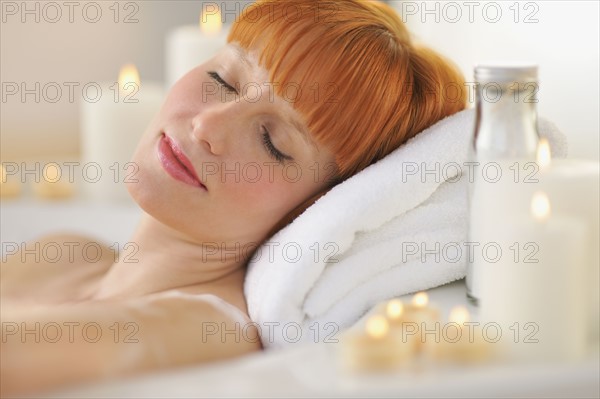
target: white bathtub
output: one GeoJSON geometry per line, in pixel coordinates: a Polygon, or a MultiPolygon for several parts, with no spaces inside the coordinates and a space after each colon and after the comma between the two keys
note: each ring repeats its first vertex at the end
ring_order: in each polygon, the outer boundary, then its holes
{"type": "MultiPolygon", "coordinates": [[[[114,398],[135,397],[293,397],[328,396],[333,397],[368,396],[419,397],[491,397],[569,397],[598,397],[600,368],[597,349],[587,361],[569,365],[562,364],[530,366],[490,365],[468,368],[462,367],[422,368],[386,376],[354,377],[343,373],[338,367],[335,344],[309,344],[292,345],[289,349],[260,352],[241,359],[204,366],[198,366],[151,374],[143,377],[90,385],[49,395],[58,398],[110,397],[114,398]]],[[[133,205],[108,205],[86,203],[81,200],[53,203],[30,200],[4,201],[0,204],[0,230],[2,242],[23,242],[45,234],[59,232],[73,232],[95,237],[107,243],[126,243],[138,221],[141,211],[133,205]]],[[[459,281],[429,291],[431,302],[437,303],[446,317],[451,306],[466,303],[464,281],[459,281]]]]}

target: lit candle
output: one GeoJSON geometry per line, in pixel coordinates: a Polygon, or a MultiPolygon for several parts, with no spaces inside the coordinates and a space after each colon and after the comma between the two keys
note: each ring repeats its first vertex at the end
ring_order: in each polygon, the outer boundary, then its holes
{"type": "Polygon", "coordinates": [[[407,318],[407,309],[412,309],[412,306],[404,304],[402,300],[396,298],[382,304],[380,304],[375,313],[385,316],[389,323],[390,327],[392,333],[400,335],[403,344],[407,352],[411,354],[419,349],[421,338],[421,331],[418,323],[414,321],[414,317],[407,318]]]}
{"type": "MultiPolygon", "coordinates": [[[[496,183],[481,184],[476,187],[471,203],[470,234],[469,240],[481,244],[474,252],[474,264],[479,266],[473,270],[471,286],[476,285],[476,296],[480,298],[485,295],[482,291],[483,279],[488,270],[498,269],[496,264],[484,258],[482,246],[489,243],[497,243],[505,258],[515,254],[516,248],[510,248],[517,241],[504,231],[510,219],[530,219],[529,203],[535,191],[543,191],[552,200],[552,219],[565,217],[578,220],[587,228],[588,234],[582,238],[583,245],[582,249],[584,269],[587,279],[579,288],[590,299],[581,305],[587,313],[588,342],[595,343],[600,335],[599,327],[600,299],[598,280],[600,279],[600,217],[598,204],[600,200],[600,163],[586,160],[566,159],[553,159],[548,141],[543,138],[539,141],[537,161],[540,170],[535,170],[525,163],[516,164],[516,168],[509,166],[520,160],[512,160],[499,162],[504,173],[510,179],[502,179],[496,183]],[[520,170],[520,175],[515,174],[515,170],[520,170]]],[[[526,243],[521,243],[520,253],[522,257],[528,249],[522,247],[526,243]]]]}
{"type": "Polygon", "coordinates": [[[44,166],[41,178],[39,183],[33,181],[33,192],[37,197],[47,199],[64,199],[72,196],[74,192],[73,184],[68,181],[68,177],[63,175],[59,165],[55,163],[49,163],[44,166]]]}
{"type": "Polygon", "coordinates": [[[402,335],[403,342],[413,346],[415,350],[420,350],[423,343],[428,337],[434,339],[435,332],[439,325],[439,310],[428,305],[429,301],[428,295],[424,292],[419,292],[414,295],[410,303],[405,303],[399,299],[393,299],[385,303],[381,304],[376,308],[375,313],[386,317],[392,330],[402,335]]]}
{"type": "Polygon", "coordinates": [[[398,324],[402,322],[404,314],[404,310],[405,304],[399,299],[393,299],[384,304],[384,308],[385,314],[388,318],[393,326],[398,324]]]}
{"type": "Polygon", "coordinates": [[[549,143],[546,138],[541,138],[539,141],[537,151],[537,163],[541,171],[545,171],[549,169],[548,168],[551,162],[551,152],[549,143]]]}
{"type": "Polygon", "coordinates": [[[101,93],[96,97],[88,93],[88,97],[94,97],[93,101],[82,102],[81,134],[83,183],[85,193],[93,199],[116,201],[130,201],[125,182],[134,182],[137,177],[137,166],[129,162],[138,143],[151,120],[159,110],[165,93],[161,84],[140,81],[137,69],[132,65],[126,65],[120,70],[118,83],[100,83],[101,93]]]}
{"type": "Polygon", "coordinates": [[[411,303],[404,305],[401,320],[402,326],[404,330],[404,334],[411,334],[412,329],[416,327],[416,333],[414,342],[418,350],[421,350],[427,339],[434,339],[439,329],[439,310],[429,305],[429,299],[427,293],[423,292],[418,292],[413,297],[411,303]]]}
{"type": "Polygon", "coordinates": [[[14,198],[19,196],[21,192],[21,186],[17,176],[8,176],[7,172],[3,165],[0,164],[0,197],[4,199],[10,198],[14,198]]]}
{"type": "Polygon", "coordinates": [[[584,240],[585,263],[587,264],[587,284],[582,288],[586,293],[588,299],[586,303],[588,318],[588,342],[593,343],[597,342],[600,334],[599,328],[600,302],[599,288],[600,272],[600,216],[599,212],[600,194],[600,163],[591,161],[568,159],[551,159],[550,147],[546,139],[542,139],[539,144],[538,151],[538,163],[540,167],[540,182],[537,186],[546,193],[552,200],[553,215],[567,215],[578,219],[587,226],[588,233],[584,240]]]}
{"type": "Polygon", "coordinates": [[[480,299],[482,322],[497,322],[501,328],[505,354],[514,359],[535,361],[577,359],[586,352],[586,290],[588,276],[584,250],[587,230],[582,222],[576,218],[553,214],[553,204],[545,192],[538,192],[532,196],[530,216],[524,219],[506,214],[505,223],[497,226],[497,233],[501,243],[513,243],[496,263],[490,264],[482,282],[482,295],[480,299]]]}
{"type": "Polygon", "coordinates": [[[443,326],[439,342],[428,341],[426,345],[426,351],[436,359],[446,361],[464,363],[469,363],[480,362],[489,359],[491,354],[492,345],[484,340],[481,329],[476,329],[477,325],[473,324],[469,325],[470,317],[468,310],[463,306],[457,306],[452,309],[450,313],[448,323],[443,326]]]}
{"type": "Polygon", "coordinates": [[[353,371],[378,371],[394,369],[398,367],[411,358],[414,351],[412,346],[402,342],[401,334],[397,331],[391,329],[387,318],[381,314],[376,314],[367,319],[364,330],[355,331],[351,330],[347,331],[342,338],[340,347],[342,364],[347,369],[353,371]]]}
{"type": "Polygon", "coordinates": [[[221,14],[216,3],[205,6],[201,15],[199,25],[183,26],[176,29],[168,35],[166,48],[167,54],[166,61],[167,83],[167,87],[171,87],[174,83],[191,70],[214,56],[226,43],[227,33],[223,26],[221,14]]]}

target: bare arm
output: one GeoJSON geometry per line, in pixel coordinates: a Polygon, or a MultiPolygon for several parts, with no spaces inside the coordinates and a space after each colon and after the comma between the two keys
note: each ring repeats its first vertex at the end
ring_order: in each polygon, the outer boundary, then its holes
{"type": "Polygon", "coordinates": [[[117,302],[101,302],[57,307],[42,313],[2,315],[1,366],[1,395],[24,394],[58,388],[69,384],[125,376],[156,369],[206,362],[238,356],[260,349],[260,343],[256,329],[241,316],[230,310],[230,306],[211,296],[157,295],[149,298],[117,302]]]}

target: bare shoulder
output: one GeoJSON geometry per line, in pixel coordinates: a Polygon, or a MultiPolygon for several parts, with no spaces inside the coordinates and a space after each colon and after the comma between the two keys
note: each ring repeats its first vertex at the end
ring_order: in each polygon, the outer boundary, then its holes
{"type": "Polygon", "coordinates": [[[40,264],[44,263],[60,265],[88,263],[102,263],[112,260],[114,263],[114,251],[107,244],[89,236],[74,234],[49,234],[28,242],[22,242],[4,243],[2,259],[2,269],[7,265],[40,264]]]}
{"type": "Polygon", "coordinates": [[[3,300],[13,299],[18,300],[34,299],[49,303],[72,298],[83,287],[85,282],[89,282],[107,270],[115,260],[115,253],[104,243],[91,237],[73,234],[54,234],[43,236],[29,242],[13,243],[3,243],[3,249],[0,276],[1,294],[3,300]]]}
{"type": "Polygon", "coordinates": [[[232,304],[213,294],[190,294],[178,291],[169,291],[151,296],[152,307],[164,310],[163,314],[169,319],[169,325],[175,327],[174,336],[189,336],[189,341],[201,344],[202,350],[201,359],[205,361],[234,357],[260,350],[262,346],[258,329],[245,312],[232,304]]]}

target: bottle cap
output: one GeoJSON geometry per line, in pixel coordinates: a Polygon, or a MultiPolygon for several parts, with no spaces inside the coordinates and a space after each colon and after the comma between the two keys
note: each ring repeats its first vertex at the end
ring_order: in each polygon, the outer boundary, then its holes
{"type": "Polygon", "coordinates": [[[520,63],[487,63],[477,65],[474,70],[475,81],[482,83],[492,82],[501,83],[522,82],[536,82],[538,75],[538,66],[534,64],[520,63]]]}

